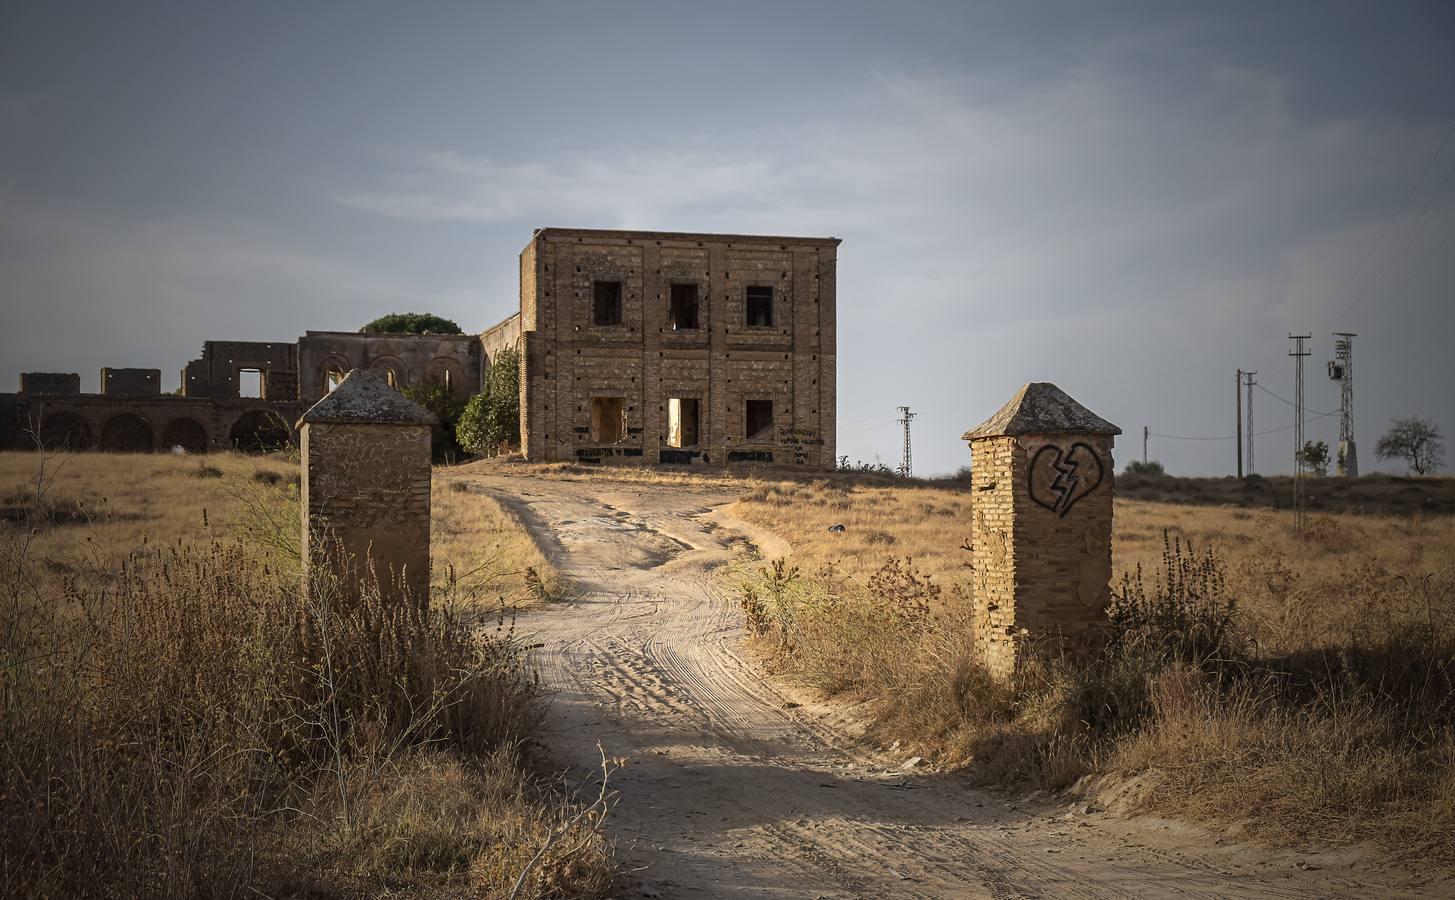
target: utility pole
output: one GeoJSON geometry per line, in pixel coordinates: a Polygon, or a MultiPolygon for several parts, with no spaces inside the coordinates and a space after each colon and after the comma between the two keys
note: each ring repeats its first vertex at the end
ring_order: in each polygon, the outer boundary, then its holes
{"type": "Polygon", "coordinates": [[[1243,459],[1241,446],[1242,442],[1242,391],[1241,387],[1243,371],[1237,368],[1235,376],[1235,400],[1237,408],[1235,415],[1236,430],[1235,445],[1235,453],[1237,457],[1237,476],[1240,480],[1244,475],[1243,459]]]}
{"type": "Polygon", "coordinates": [[[1305,443],[1304,430],[1304,386],[1303,359],[1311,354],[1305,347],[1305,341],[1311,338],[1311,334],[1297,335],[1290,334],[1289,339],[1295,341],[1295,347],[1288,354],[1295,359],[1295,455],[1294,500],[1296,529],[1302,532],[1305,506],[1303,475],[1304,471],[1303,449],[1305,443]]]}
{"type": "Polygon", "coordinates": [[[1340,384],[1341,390],[1340,421],[1340,434],[1337,452],[1337,474],[1342,477],[1358,477],[1357,455],[1353,427],[1353,380],[1352,343],[1355,333],[1335,332],[1335,359],[1328,363],[1329,377],[1340,384]]]}
{"type": "Polygon", "coordinates": [[[1149,426],[1144,426],[1143,451],[1143,461],[1145,467],[1148,461],[1148,448],[1149,426]]]}
{"type": "Polygon", "coordinates": [[[910,411],[910,407],[902,406],[897,408],[901,415],[899,421],[903,428],[903,456],[900,473],[904,478],[912,477],[911,429],[910,424],[916,414],[910,411]]]}
{"type": "Polygon", "coordinates": [[[1258,373],[1254,370],[1243,372],[1244,381],[1247,396],[1246,401],[1246,471],[1248,475],[1255,474],[1254,450],[1253,397],[1252,389],[1256,382],[1253,377],[1258,373]]]}

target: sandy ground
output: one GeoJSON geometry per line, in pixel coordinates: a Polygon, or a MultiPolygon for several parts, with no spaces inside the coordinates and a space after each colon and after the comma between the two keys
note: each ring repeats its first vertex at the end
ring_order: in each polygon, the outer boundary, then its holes
{"type": "Polygon", "coordinates": [[[954,776],[933,774],[854,740],[854,709],[845,703],[817,703],[766,676],[741,646],[743,634],[736,606],[713,586],[712,570],[744,552],[783,553],[784,542],[722,512],[734,495],[706,488],[645,486],[594,479],[456,475],[515,510],[554,563],[578,586],[574,598],[523,614],[518,626],[541,642],[539,666],[554,695],[544,742],[572,783],[589,793],[600,762],[598,746],[630,763],[611,779],[620,795],[609,824],[635,874],[631,891],[647,897],[1250,897],[1429,896],[1432,887],[1375,867],[1369,853],[1296,854],[1238,845],[1191,826],[1143,817],[1127,819],[1054,800],[1034,800],[975,789],[954,776]]]}

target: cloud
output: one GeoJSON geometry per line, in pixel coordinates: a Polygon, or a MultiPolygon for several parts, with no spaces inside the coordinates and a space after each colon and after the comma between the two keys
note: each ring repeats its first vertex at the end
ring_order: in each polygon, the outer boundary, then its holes
{"type": "Polygon", "coordinates": [[[58,370],[92,373],[104,365],[161,367],[167,382],[205,338],[289,340],[321,321],[343,328],[362,320],[365,311],[408,307],[416,297],[411,290],[372,271],[306,251],[271,233],[239,223],[207,220],[136,220],[86,210],[53,208],[12,192],[0,192],[0,269],[5,270],[6,326],[0,339],[0,355],[19,370],[58,370]]]}

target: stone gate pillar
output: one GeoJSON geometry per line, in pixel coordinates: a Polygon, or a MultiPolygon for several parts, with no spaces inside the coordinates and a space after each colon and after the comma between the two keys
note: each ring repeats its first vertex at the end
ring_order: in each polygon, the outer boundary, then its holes
{"type": "Polygon", "coordinates": [[[431,484],[431,426],[437,421],[432,413],[401,395],[377,375],[355,368],[327,395],[303,414],[298,423],[302,461],[301,495],[303,556],[309,571],[323,565],[348,595],[371,568],[376,573],[385,601],[409,601],[426,608],[429,601],[430,494],[431,484]]]}
{"type": "Polygon", "coordinates": [[[1092,413],[1051,383],[1029,383],[987,421],[964,435],[972,451],[972,553],[975,627],[987,664],[996,678],[1008,678],[1024,658],[1027,646],[1060,644],[1073,649],[1102,623],[1110,596],[1114,437],[1122,430],[1092,413]]]}

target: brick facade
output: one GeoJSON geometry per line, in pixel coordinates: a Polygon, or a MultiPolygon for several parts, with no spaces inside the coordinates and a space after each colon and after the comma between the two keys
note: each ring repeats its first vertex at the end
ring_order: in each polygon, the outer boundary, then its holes
{"type": "Polygon", "coordinates": [[[521,253],[522,450],[532,460],[718,463],[755,460],[822,468],[834,466],[836,238],[819,239],[560,229],[541,229],[521,253]]]}
{"type": "Polygon", "coordinates": [[[1074,650],[1104,621],[1110,593],[1113,498],[1113,436],[1121,431],[1083,408],[1051,384],[1029,384],[989,422],[964,435],[971,442],[972,466],[971,544],[974,586],[974,625],[984,660],[996,677],[1007,678],[1025,656],[1027,645],[1074,650]]]}
{"type": "Polygon", "coordinates": [[[343,583],[345,597],[371,567],[387,600],[429,604],[429,570],[431,458],[430,429],[435,417],[390,388],[383,380],[369,371],[353,370],[333,393],[308,410],[298,422],[302,463],[301,501],[304,556],[309,567],[323,566],[343,583]]]}

